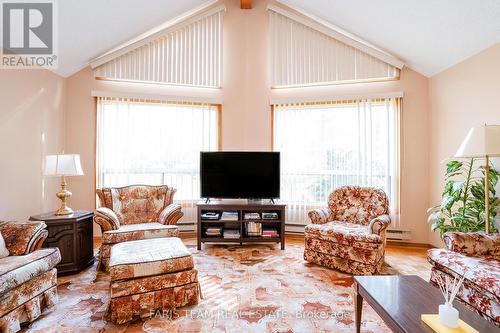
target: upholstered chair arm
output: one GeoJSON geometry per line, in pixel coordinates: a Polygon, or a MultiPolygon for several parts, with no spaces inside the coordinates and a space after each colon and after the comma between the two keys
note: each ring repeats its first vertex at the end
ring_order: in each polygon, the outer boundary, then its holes
{"type": "Polygon", "coordinates": [[[177,204],[171,204],[166,207],[163,210],[160,214],[159,221],[160,223],[168,225],[175,225],[177,222],[184,214],[181,210],[181,205],[177,204]]]}
{"type": "Polygon", "coordinates": [[[9,255],[14,256],[18,256],[28,254],[40,248],[48,235],[46,228],[46,224],[43,222],[2,222],[0,225],[0,231],[5,241],[6,246],[9,251],[9,255]]]}
{"type": "Polygon", "coordinates": [[[381,215],[371,220],[369,226],[370,232],[374,234],[381,235],[382,232],[387,229],[391,222],[390,216],[388,215],[381,215]]]}
{"type": "Polygon", "coordinates": [[[469,256],[490,256],[500,260],[500,234],[492,234],[488,235],[480,232],[467,233],[463,232],[448,232],[443,235],[443,240],[448,250],[460,253],[469,256]]]}
{"type": "Polygon", "coordinates": [[[308,212],[308,215],[310,219],[313,224],[324,224],[330,221],[330,210],[327,208],[318,208],[320,209],[315,209],[308,212]]]}
{"type": "Polygon", "coordinates": [[[94,215],[94,222],[97,223],[101,228],[101,230],[104,234],[105,231],[114,230],[118,229],[120,226],[120,222],[118,217],[116,213],[112,210],[108,208],[104,207],[100,207],[95,210],[94,215]]]}

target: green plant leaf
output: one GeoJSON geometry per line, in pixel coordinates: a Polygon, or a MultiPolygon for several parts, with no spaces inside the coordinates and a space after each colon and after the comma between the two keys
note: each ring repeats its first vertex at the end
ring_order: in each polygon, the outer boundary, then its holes
{"type": "Polygon", "coordinates": [[[456,193],[460,194],[460,193],[464,187],[465,186],[465,182],[461,181],[455,181],[457,182],[453,182],[452,187],[452,192],[456,194],[456,193]]]}
{"type": "Polygon", "coordinates": [[[442,191],[442,196],[449,195],[451,195],[453,191],[453,186],[455,182],[452,180],[450,180],[446,182],[443,192],[442,191]]]}
{"type": "Polygon", "coordinates": [[[494,168],[490,168],[489,177],[490,175],[490,183],[494,188],[497,185],[499,177],[499,173],[494,168]]]}
{"type": "Polygon", "coordinates": [[[450,174],[459,171],[463,164],[461,161],[458,161],[454,160],[447,163],[447,167],[446,174],[450,174]]]}
{"type": "Polygon", "coordinates": [[[441,216],[441,212],[439,211],[437,211],[429,215],[428,220],[428,222],[434,222],[439,221],[441,216]]]}
{"type": "Polygon", "coordinates": [[[455,197],[451,195],[448,195],[444,197],[441,203],[441,209],[444,210],[449,210],[457,200],[456,197],[455,197]]]}
{"type": "MultiPolygon", "coordinates": [[[[482,166],[478,166],[475,159],[460,161],[449,161],[446,166],[445,185],[442,194],[442,200],[440,205],[429,209],[428,221],[433,224],[431,226],[432,230],[439,230],[441,236],[448,231],[461,231],[465,232],[480,231],[484,231],[485,227],[485,204],[484,199],[485,168],[482,166]]],[[[496,195],[495,186],[500,179],[500,173],[491,165],[489,174],[490,178],[489,186],[490,202],[490,210],[489,214],[492,220],[497,214],[497,209],[500,205],[500,200],[496,195]]],[[[494,230],[493,223],[490,222],[492,231],[494,230]]]]}

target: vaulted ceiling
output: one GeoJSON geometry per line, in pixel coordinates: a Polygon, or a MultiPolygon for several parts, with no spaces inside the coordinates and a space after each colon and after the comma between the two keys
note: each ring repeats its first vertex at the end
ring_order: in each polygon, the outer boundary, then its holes
{"type": "Polygon", "coordinates": [[[202,0],[80,0],[58,0],[59,22],[58,36],[59,44],[59,69],[55,71],[62,76],[71,75],[88,65],[89,60],[143,33],[201,5],[211,1],[202,0]]]}
{"type": "Polygon", "coordinates": [[[432,76],[454,65],[500,41],[500,1],[496,0],[333,0],[284,0],[280,2],[292,5],[329,22],[385,50],[404,61],[411,68],[427,76],[432,76]]]}
{"type": "MultiPolygon", "coordinates": [[[[405,61],[408,66],[427,76],[431,76],[463,60],[500,41],[500,1],[494,0],[340,0],[281,0],[280,2],[293,6],[331,23],[381,48],[405,61]]],[[[59,65],[58,74],[65,76],[71,75],[87,65],[89,60],[120,44],[184,13],[212,1],[202,0],[140,0],[64,0],[58,1],[59,21],[59,65]]]]}

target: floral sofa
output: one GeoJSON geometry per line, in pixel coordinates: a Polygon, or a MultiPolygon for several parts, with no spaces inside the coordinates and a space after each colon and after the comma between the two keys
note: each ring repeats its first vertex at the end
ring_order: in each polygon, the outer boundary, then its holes
{"type": "Polygon", "coordinates": [[[304,257],[307,261],[346,272],[359,275],[366,275],[378,273],[384,261],[385,245],[386,240],[385,231],[391,221],[389,216],[388,199],[386,195],[382,190],[368,187],[346,186],[337,189],[329,195],[328,207],[312,210],[308,214],[312,224],[305,226],[305,246],[304,257]]]}
{"type": "Polygon", "coordinates": [[[431,277],[430,282],[436,285],[440,279],[444,279],[447,276],[452,278],[465,276],[464,282],[456,297],[473,308],[485,318],[500,326],[500,234],[487,235],[480,233],[447,232],[443,238],[447,249],[428,249],[428,260],[432,265],[431,277]]]}
{"type": "Polygon", "coordinates": [[[0,259],[0,332],[16,332],[20,330],[20,324],[33,321],[40,316],[43,309],[54,305],[57,300],[57,271],[55,267],[61,260],[59,249],[55,248],[40,249],[48,234],[45,223],[41,222],[24,223],[6,222],[0,222],[0,232],[3,237],[9,256],[0,259]]]}
{"type": "Polygon", "coordinates": [[[99,198],[101,207],[97,208],[94,215],[94,221],[101,227],[102,235],[102,244],[99,257],[101,267],[108,271],[111,245],[127,241],[178,236],[177,222],[183,215],[180,204],[173,204],[173,198],[176,191],[173,187],[162,186],[133,185],[119,188],[105,188],[96,190],[99,198]]]}

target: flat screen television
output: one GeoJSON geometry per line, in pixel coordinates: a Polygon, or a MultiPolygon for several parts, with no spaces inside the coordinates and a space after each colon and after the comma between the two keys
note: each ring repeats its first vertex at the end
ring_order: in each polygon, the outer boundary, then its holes
{"type": "Polygon", "coordinates": [[[279,198],[280,194],[280,156],[279,152],[201,152],[200,161],[201,198],[264,199],[272,199],[279,198]]]}

